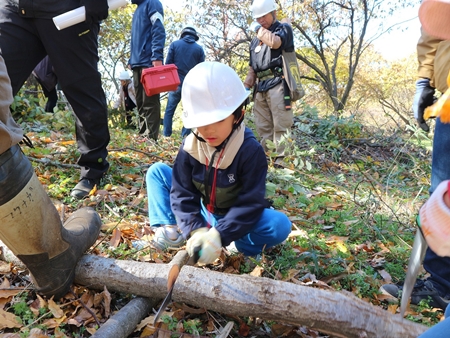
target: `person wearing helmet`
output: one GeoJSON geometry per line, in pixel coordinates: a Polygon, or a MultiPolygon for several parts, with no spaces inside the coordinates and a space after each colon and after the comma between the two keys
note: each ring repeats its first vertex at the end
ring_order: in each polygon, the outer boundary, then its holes
{"type": "Polygon", "coordinates": [[[272,141],[276,146],[276,152],[282,157],[283,147],[279,145],[280,138],[291,128],[293,121],[293,115],[290,105],[286,105],[285,98],[285,81],[283,80],[282,55],[283,50],[294,51],[293,32],[289,24],[279,22],[276,17],[276,3],[272,0],[254,0],[251,7],[253,18],[258,22],[255,29],[256,35],[250,43],[250,58],[248,74],[244,82],[245,87],[249,90],[254,87],[254,110],[256,129],[263,147],[267,151],[266,141],[272,141]]]}
{"type": "Polygon", "coordinates": [[[218,62],[202,62],[194,67],[186,76],[182,90],[182,99],[184,111],[182,118],[185,127],[193,130],[184,140],[172,168],[162,163],[155,163],[149,169],[146,176],[150,224],[154,226],[169,225],[170,232],[161,227],[155,232],[154,241],[169,246],[173,243],[182,245],[180,238],[187,239],[187,250],[192,257],[196,248],[201,248],[199,263],[206,264],[214,262],[220,255],[223,246],[229,246],[233,241],[237,250],[248,256],[260,254],[263,250],[284,242],[291,230],[291,223],[285,214],[269,208],[265,197],[265,187],[267,168],[267,163],[264,151],[251,130],[243,124],[245,103],[248,95],[237,73],[228,66],[218,62]],[[168,237],[177,233],[177,225],[181,232],[175,240],[168,237]]]}
{"type": "Polygon", "coordinates": [[[120,73],[119,78],[120,82],[119,95],[113,106],[114,109],[122,108],[125,112],[127,127],[132,127],[132,123],[133,111],[136,106],[136,99],[134,85],[132,80],[128,71],[125,70],[120,73]]]}
{"type": "MultiPolygon", "coordinates": [[[[181,32],[180,39],[175,41],[170,44],[165,64],[174,64],[177,66],[177,70],[180,80],[180,84],[175,91],[170,91],[163,121],[163,135],[167,137],[172,136],[172,131],[173,117],[176,109],[181,99],[181,92],[184,79],[189,70],[199,63],[205,61],[205,54],[203,48],[195,42],[199,40],[198,34],[195,29],[191,27],[185,27],[181,32]]],[[[184,137],[189,134],[190,130],[183,127],[182,129],[181,136],[184,137]]]]}

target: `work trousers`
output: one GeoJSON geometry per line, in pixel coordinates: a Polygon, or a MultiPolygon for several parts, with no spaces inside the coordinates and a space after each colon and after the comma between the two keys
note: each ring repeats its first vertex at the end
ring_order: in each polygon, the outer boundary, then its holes
{"type": "MultiPolygon", "coordinates": [[[[443,124],[438,117],[436,123],[433,144],[431,179],[431,184],[430,193],[432,193],[441,182],[450,179],[450,124],[443,124]]],[[[428,279],[432,281],[434,287],[437,289],[441,296],[450,298],[450,257],[441,257],[435,254],[432,250],[428,248],[424,260],[423,265],[425,269],[432,276],[428,279]]]]}
{"type": "Polygon", "coordinates": [[[276,151],[281,157],[283,154],[284,147],[278,144],[281,136],[291,129],[293,122],[293,111],[285,109],[283,81],[278,84],[278,85],[264,92],[257,92],[254,98],[254,110],[256,130],[260,138],[260,142],[266,152],[268,149],[266,143],[267,139],[271,141],[276,145],[276,151]]]}
{"type": "MultiPolygon", "coordinates": [[[[182,85],[179,85],[175,91],[169,92],[168,96],[168,100],[164,116],[163,123],[163,135],[167,137],[172,136],[172,131],[173,119],[176,109],[178,105],[181,100],[181,95],[182,85]]],[[[183,125],[181,135],[183,138],[190,133],[190,129],[186,129],[183,125]]]]}
{"type": "Polygon", "coordinates": [[[160,95],[156,94],[151,96],[147,96],[144,88],[141,82],[142,71],[147,68],[143,67],[135,67],[133,70],[133,77],[136,99],[136,104],[139,116],[139,133],[155,140],[155,142],[158,138],[161,121],[160,95]]]}
{"type": "Polygon", "coordinates": [[[97,66],[98,60],[98,45],[97,38],[100,24],[84,22],[62,30],[58,30],[51,19],[33,18],[24,18],[18,15],[18,10],[10,6],[8,0],[0,0],[0,51],[5,61],[11,82],[13,95],[16,95],[34,68],[48,54],[58,75],[59,83],[74,111],[77,144],[80,155],[78,163],[81,167],[81,177],[96,179],[101,178],[109,167],[107,160],[107,148],[110,138],[108,127],[108,121],[106,100],[97,66]]]}
{"type": "MultiPolygon", "coordinates": [[[[255,224],[249,233],[239,239],[234,241],[237,249],[245,255],[249,256],[253,256],[261,253],[263,249],[267,249],[283,242],[287,237],[291,230],[291,223],[288,217],[281,212],[271,209],[265,209],[259,220],[255,220],[255,224]]],[[[146,175],[146,183],[147,189],[149,218],[151,226],[177,224],[176,218],[172,211],[170,201],[170,192],[172,184],[172,168],[163,163],[154,163],[149,169],[146,175]]],[[[208,222],[212,226],[216,226],[219,220],[225,216],[220,216],[209,213],[201,202],[199,209],[205,221],[205,227],[208,222]]]]}

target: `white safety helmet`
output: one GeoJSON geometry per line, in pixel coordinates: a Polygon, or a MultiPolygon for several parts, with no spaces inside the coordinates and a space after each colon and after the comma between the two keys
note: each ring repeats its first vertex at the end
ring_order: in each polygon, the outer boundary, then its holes
{"type": "Polygon", "coordinates": [[[274,0],[254,0],[251,6],[251,9],[253,14],[253,18],[256,19],[261,17],[277,9],[277,6],[274,0]]]}
{"type": "Polygon", "coordinates": [[[245,101],[249,94],[236,72],[228,66],[219,62],[203,62],[198,64],[188,72],[184,80],[182,88],[182,103],[184,111],[182,117],[184,127],[189,129],[200,127],[218,122],[228,117],[245,101]]]}
{"type": "Polygon", "coordinates": [[[119,76],[119,80],[130,80],[131,78],[128,72],[129,71],[124,70],[126,71],[122,71],[119,76]]]}

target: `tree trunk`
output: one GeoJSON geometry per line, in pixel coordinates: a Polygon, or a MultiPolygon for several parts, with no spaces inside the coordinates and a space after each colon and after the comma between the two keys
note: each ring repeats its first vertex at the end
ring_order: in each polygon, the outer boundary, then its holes
{"type": "MultiPolygon", "coordinates": [[[[306,326],[337,337],[393,337],[416,337],[427,329],[426,327],[409,321],[355,297],[352,293],[326,290],[263,278],[254,277],[247,275],[233,275],[190,266],[183,266],[175,283],[172,296],[173,300],[225,314],[258,317],[262,319],[306,326]]],[[[171,264],[153,264],[104,258],[92,255],[84,255],[77,265],[75,282],[102,291],[105,285],[109,290],[134,294],[139,296],[163,299],[167,293],[167,280],[171,264]]]]}

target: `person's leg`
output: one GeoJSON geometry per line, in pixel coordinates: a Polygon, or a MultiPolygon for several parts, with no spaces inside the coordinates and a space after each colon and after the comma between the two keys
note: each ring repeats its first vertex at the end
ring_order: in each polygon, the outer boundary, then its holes
{"type": "Polygon", "coordinates": [[[57,103],[58,97],[56,87],[52,90],[47,92],[46,97],[47,95],[47,102],[45,107],[45,111],[48,112],[53,112],[54,109],[57,103]]]}
{"type": "Polygon", "coordinates": [[[293,123],[293,110],[285,110],[283,82],[275,87],[270,89],[267,93],[267,101],[269,108],[272,113],[273,121],[273,137],[272,141],[276,144],[276,151],[281,157],[283,154],[284,146],[278,144],[281,138],[286,132],[290,130],[293,123]]]}
{"type": "Polygon", "coordinates": [[[95,184],[99,184],[102,177],[109,167],[107,159],[107,148],[110,138],[108,126],[108,115],[105,95],[102,86],[100,74],[97,69],[98,59],[98,44],[97,40],[99,28],[99,24],[85,22],[58,31],[51,19],[34,19],[35,25],[37,29],[57,75],[59,83],[74,111],[76,119],[75,123],[77,144],[80,155],[78,163],[81,168],[80,181],[72,192],[72,196],[79,198],[86,197],[95,184]]]}
{"type": "Polygon", "coordinates": [[[133,83],[135,91],[136,104],[136,108],[138,112],[139,120],[139,124],[138,128],[141,128],[141,118],[143,110],[143,106],[145,94],[145,92],[140,80],[143,68],[139,67],[137,67],[132,70],[133,74],[132,73],[133,79],[133,83]]]}
{"type": "Polygon", "coordinates": [[[235,241],[235,245],[238,250],[248,256],[253,256],[261,253],[262,251],[281,243],[286,239],[291,231],[292,224],[291,223],[287,216],[280,212],[272,209],[265,209],[259,220],[250,233],[249,233],[240,239],[235,241]]]}
{"type": "MultiPolygon", "coordinates": [[[[450,301],[450,257],[441,257],[435,254],[432,250],[428,248],[425,255],[423,263],[424,268],[431,276],[425,280],[417,280],[411,295],[411,304],[417,304],[422,300],[431,300],[431,306],[445,309],[450,301]]],[[[433,143],[431,182],[430,193],[432,193],[441,182],[450,178],[450,124],[442,124],[438,118],[436,121],[435,133],[433,143]]],[[[395,297],[399,297],[399,292],[403,287],[402,285],[386,284],[381,287],[381,292],[390,294],[395,297]]]]}
{"type": "MultiPolygon", "coordinates": [[[[435,131],[433,143],[432,163],[431,182],[430,192],[431,194],[442,181],[450,179],[450,124],[441,123],[439,117],[436,121],[435,131]]],[[[432,276],[428,279],[438,291],[441,296],[446,298],[450,298],[450,257],[441,257],[436,255],[431,249],[427,249],[423,264],[426,271],[432,276]]]]}
{"type": "Polygon", "coordinates": [[[163,163],[155,163],[149,167],[146,176],[146,182],[148,201],[148,209],[150,225],[156,228],[152,244],[162,250],[169,247],[178,248],[184,244],[184,239],[179,230],[177,225],[175,216],[172,211],[170,205],[170,193],[172,182],[172,169],[167,165],[163,163]]]}
{"type": "Polygon", "coordinates": [[[36,28],[33,20],[22,18],[18,13],[18,9],[13,6],[6,0],[0,0],[0,51],[4,59],[8,72],[12,89],[13,96],[16,95],[35,67],[46,55],[45,48],[36,33],[36,28]]]}
{"type": "Polygon", "coordinates": [[[255,124],[258,135],[260,142],[266,152],[268,149],[266,143],[267,140],[273,141],[273,137],[274,127],[273,120],[267,100],[267,92],[257,92],[254,98],[254,106],[253,111],[255,118],[255,124]]]}
{"type": "Polygon", "coordinates": [[[163,121],[163,135],[167,137],[171,136],[172,134],[173,117],[177,107],[181,99],[181,86],[178,86],[177,90],[169,92],[169,95],[163,121]]]}
{"type": "Polygon", "coordinates": [[[167,225],[171,225],[176,224],[176,219],[170,207],[170,191],[172,184],[172,168],[163,163],[155,163],[149,167],[146,176],[146,182],[148,201],[148,209],[150,225],[152,226],[167,225]]]}
{"type": "Polygon", "coordinates": [[[81,256],[96,240],[101,226],[101,220],[97,213],[91,208],[85,208],[77,210],[62,227],[59,215],[39,181],[28,158],[24,155],[17,144],[22,138],[22,133],[19,127],[13,120],[10,113],[9,107],[13,99],[9,79],[3,60],[0,56],[0,122],[0,178],[0,218],[3,222],[0,226],[0,240],[25,264],[32,275],[38,291],[47,296],[54,296],[58,298],[64,295],[69,289],[74,277],[76,263],[81,256]]]}
{"type": "Polygon", "coordinates": [[[160,101],[160,95],[158,94],[151,96],[147,96],[144,88],[140,80],[142,72],[144,68],[140,67],[133,68],[133,81],[135,88],[136,101],[139,117],[139,134],[149,137],[157,141],[161,122],[160,101]]]}
{"type": "Polygon", "coordinates": [[[147,96],[145,94],[144,101],[143,114],[141,117],[142,125],[140,133],[146,135],[153,140],[157,141],[159,133],[161,123],[160,100],[160,94],[155,94],[157,95],[147,96]]]}

